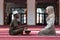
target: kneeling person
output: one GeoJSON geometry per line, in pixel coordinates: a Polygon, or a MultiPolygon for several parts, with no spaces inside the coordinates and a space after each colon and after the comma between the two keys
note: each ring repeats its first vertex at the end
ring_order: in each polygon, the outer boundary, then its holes
{"type": "Polygon", "coordinates": [[[9,34],[12,35],[16,35],[20,34],[23,35],[24,28],[22,27],[18,27],[18,23],[17,19],[19,18],[18,14],[14,14],[14,18],[11,23],[10,25],[9,34]]]}

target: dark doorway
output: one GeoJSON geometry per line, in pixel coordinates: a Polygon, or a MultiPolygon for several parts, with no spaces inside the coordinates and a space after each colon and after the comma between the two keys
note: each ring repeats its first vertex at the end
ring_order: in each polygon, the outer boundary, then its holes
{"type": "MultiPolygon", "coordinates": [[[[24,9],[26,9],[26,11],[27,11],[27,0],[4,0],[4,23],[5,25],[9,25],[12,19],[12,14],[14,13],[12,11],[14,11],[14,10],[17,11],[19,9],[19,10],[23,10],[24,11],[24,9]]],[[[21,17],[21,24],[27,24],[27,22],[26,22],[26,14],[27,12],[24,13],[21,13],[21,16],[20,17],[21,17]],[[24,20],[22,21],[22,20],[24,20]],[[24,23],[25,22],[25,23],[24,23]]],[[[21,11],[21,12],[23,12],[21,11]]]]}
{"type": "Polygon", "coordinates": [[[55,24],[58,25],[59,25],[59,1],[57,0],[36,0],[36,24],[39,25],[46,25],[46,19],[47,15],[45,11],[46,11],[46,7],[49,6],[53,6],[55,10],[55,24]]]}

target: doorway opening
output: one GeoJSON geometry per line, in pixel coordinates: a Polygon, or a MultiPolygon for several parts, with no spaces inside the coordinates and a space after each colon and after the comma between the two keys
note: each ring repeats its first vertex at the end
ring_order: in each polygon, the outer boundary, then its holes
{"type": "Polygon", "coordinates": [[[58,11],[59,7],[59,0],[36,0],[36,25],[46,25],[46,21],[47,13],[44,11],[46,11],[46,7],[49,6],[53,6],[54,7],[55,15],[55,24],[58,25],[59,25],[59,9],[58,11]]]}
{"type": "Polygon", "coordinates": [[[17,12],[18,14],[19,12],[19,21],[21,25],[26,25],[27,23],[27,0],[4,0],[4,4],[5,2],[4,7],[5,5],[4,11],[5,9],[4,14],[4,23],[5,25],[9,25],[12,20],[14,19],[13,14],[17,12]]]}

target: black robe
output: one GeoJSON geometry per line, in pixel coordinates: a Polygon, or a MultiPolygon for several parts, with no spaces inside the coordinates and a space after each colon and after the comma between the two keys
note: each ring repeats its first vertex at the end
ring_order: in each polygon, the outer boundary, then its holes
{"type": "Polygon", "coordinates": [[[13,20],[10,25],[9,32],[10,35],[14,35],[23,34],[23,32],[24,28],[22,27],[18,27],[18,21],[17,20],[13,20]]]}

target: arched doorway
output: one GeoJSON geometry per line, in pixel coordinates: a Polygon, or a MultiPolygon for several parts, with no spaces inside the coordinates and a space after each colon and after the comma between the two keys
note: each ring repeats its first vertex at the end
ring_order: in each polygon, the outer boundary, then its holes
{"type": "Polygon", "coordinates": [[[55,10],[55,24],[58,25],[59,25],[59,0],[36,0],[36,24],[39,25],[46,25],[46,18],[47,14],[46,14],[45,10],[47,6],[53,6],[55,10]]]}
{"type": "Polygon", "coordinates": [[[26,12],[27,11],[27,0],[4,0],[4,2],[5,3],[4,6],[6,7],[4,8],[4,23],[5,25],[9,25],[12,19],[13,19],[13,17],[12,14],[15,14],[12,12],[17,11],[18,13],[20,13],[21,16],[20,16],[20,19],[19,19],[20,23],[23,25],[23,24],[27,24],[27,20],[26,21],[27,17],[26,14],[28,13],[26,12]],[[24,11],[22,12],[22,11],[24,11]],[[25,12],[23,13],[23,12],[25,12]]]}

